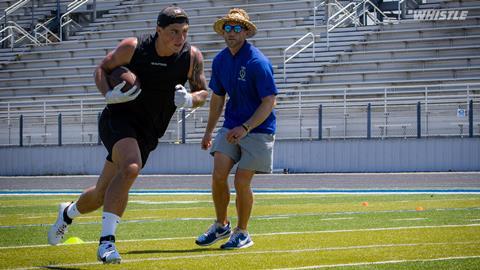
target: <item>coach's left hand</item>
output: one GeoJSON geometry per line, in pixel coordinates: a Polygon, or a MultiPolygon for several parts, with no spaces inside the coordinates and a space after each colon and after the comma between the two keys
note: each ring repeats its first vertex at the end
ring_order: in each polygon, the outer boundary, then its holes
{"type": "Polygon", "coordinates": [[[247,135],[247,133],[245,129],[241,126],[238,126],[232,129],[227,132],[226,137],[227,141],[231,144],[235,144],[239,142],[240,140],[241,139],[247,135]]]}

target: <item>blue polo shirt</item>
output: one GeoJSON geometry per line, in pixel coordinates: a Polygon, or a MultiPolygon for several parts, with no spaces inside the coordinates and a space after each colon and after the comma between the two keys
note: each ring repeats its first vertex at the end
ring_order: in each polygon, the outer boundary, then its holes
{"type": "MultiPolygon", "coordinates": [[[[229,98],[226,105],[224,127],[230,129],[241,125],[247,121],[254,113],[261,104],[262,98],[272,95],[277,95],[278,91],[275,85],[272,66],[268,59],[255,47],[246,41],[240,50],[233,56],[227,47],[217,54],[212,63],[212,74],[209,86],[216,95],[223,96],[228,93],[229,98]]],[[[275,111],[273,110],[264,122],[260,125],[252,130],[253,133],[261,133],[274,134],[276,130],[276,120],[275,111]]]]}

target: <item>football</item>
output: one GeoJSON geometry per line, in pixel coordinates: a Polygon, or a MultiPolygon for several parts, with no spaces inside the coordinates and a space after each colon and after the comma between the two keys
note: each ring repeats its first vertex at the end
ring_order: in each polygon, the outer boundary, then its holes
{"type": "Polygon", "coordinates": [[[129,90],[132,86],[137,85],[137,90],[140,89],[140,83],[136,75],[127,68],[123,66],[120,66],[111,71],[111,72],[107,77],[109,85],[112,89],[117,85],[123,82],[124,81],[126,82],[125,86],[120,90],[123,92],[125,92],[129,90]]]}

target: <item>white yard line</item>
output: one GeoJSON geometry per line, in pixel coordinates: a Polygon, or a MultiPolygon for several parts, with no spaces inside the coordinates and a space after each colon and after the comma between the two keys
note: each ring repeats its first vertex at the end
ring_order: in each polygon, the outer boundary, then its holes
{"type": "MultiPolygon", "coordinates": [[[[384,231],[404,230],[417,229],[447,228],[475,227],[480,227],[480,224],[454,224],[450,225],[445,225],[417,226],[395,227],[379,228],[357,229],[333,230],[315,231],[293,232],[280,232],[272,233],[254,234],[250,234],[253,236],[267,236],[288,235],[311,234],[335,233],[354,232],[384,231]]],[[[117,242],[136,242],[159,241],[167,241],[174,240],[172,241],[180,240],[193,239],[197,238],[193,236],[191,237],[184,237],[162,238],[139,239],[119,240],[117,242]]],[[[50,247],[50,245],[26,245],[24,246],[14,246],[0,247],[0,250],[11,249],[29,248],[46,247],[50,247]]],[[[98,244],[98,241],[88,241],[81,244],[98,244]]]]}
{"type": "MultiPolygon", "coordinates": [[[[155,208],[151,208],[133,209],[129,209],[128,212],[132,212],[147,211],[162,211],[166,210],[181,209],[179,210],[186,209],[190,210],[195,209],[204,209],[207,207],[203,206],[197,206],[193,207],[187,207],[189,208],[181,207],[171,207],[155,208]]],[[[210,205],[209,207],[211,207],[210,205]]]]}
{"type": "Polygon", "coordinates": [[[319,219],[324,221],[337,220],[350,220],[355,218],[352,217],[346,217],[342,218],[327,218],[319,219]]]}
{"type": "MultiPolygon", "coordinates": [[[[390,189],[386,190],[382,189],[312,189],[294,188],[290,190],[286,189],[253,189],[257,195],[331,195],[405,195],[426,195],[480,195],[480,190],[474,187],[464,188],[452,188],[450,189],[435,189],[431,190],[423,189],[410,189],[400,190],[390,189]]],[[[129,195],[144,196],[168,195],[173,196],[191,195],[200,196],[211,196],[210,190],[180,190],[174,189],[172,190],[165,189],[161,190],[130,190],[129,195]]],[[[39,190],[13,191],[10,193],[5,193],[0,190],[0,197],[17,196],[79,196],[82,192],[78,190],[66,191],[59,191],[55,192],[50,190],[49,191],[39,190]]],[[[232,189],[232,195],[235,195],[235,191],[232,189]]]]}
{"type": "Polygon", "coordinates": [[[257,234],[262,236],[279,235],[302,234],[311,234],[332,233],[355,232],[378,231],[388,231],[397,230],[420,229],[443,228],[469,227],[476,227],[480,226],[480,224],[466,224],[464,225],[443,225],[415,226],[399,227],[379,228],[357,229],[334,230],[316,231],[293,232],[283,232],[271,233],[257,234]]]}
{"type": "Polygon", "coordinates": [[[401,219],[392,219],[390,220],[397,221],[414,221],[423,220],[427,220],[427,218],[405,218],[401,219]]]}
{"type": "Polygon", "coordinates": [[[150,205],[172,204],[193,204],[206,203],[210,203],[213,201],[151,201],[137,200],[133,200],[128,202],[131,203],[137,204],[150,205]]]}
{"type": "Polygon", "coordinates": [[[458,256],[456,257],[448,257],[428,259],[424,259],[402,260],[396,260],[384,261],[368,262],[354,263],[342,264],[320,265],[309,266],[292,268],[277,268],[273,270],[290,270],[313,269],[326,268],[341,267],[364,266],[372,265],[395,264],[407,263],[412,262],[426,262],[441,261],[454,260],[473,259],[480,258],[480,256],[458,256]]]}
{"type": "MultiPolygon", "coordinates": [[[[259,216],[252,216],[251,219],[273,219],[282,218],[299,217],[316,216],[339,215],[348,215],[388,213],[399,213],[418,212],[414,209],[410,210],[406,209],[404,210],[392,210],[370,211],[358,211],[336,212],[314,213],[292,214],[267,215],[259,216]]],[[[123,223],[155,222],[173,221],[182,220],[212,220],[212,218],[206,217],[202,217],[192,218],[188,217],[178,218],[168,218],[138,217],[142,219],[124,219],[123,223]]],[[[49,226],[52,224],[19,224],[15,225],[0,225],[0,228],[35,227],[49,226]]],[[[453,208],[443,209],[437,208],[435,209],[430,209],[427,211],[452,211],[475,210],[480,210],[480,208],[453,208]]],[[[90,225],[99,223],[98,218],[91,216],[81,216],[76,219],[93,219],[94,221],[89,222],[75,223],[78,225],[90,225]]],[[[168,209],[166,208],[160,208],[156,209],[148,209],[148,211],[157,211],[168,209]]],[[[145,211],[145,209],[132,209],[128,212],[139,211],[145,211]]],[[[202,207],[190,207],[189,210],[190,210],[202,207]]],[[[169,210],[174,209],[186,209],[184,208],[168,208],[169,210]]],[[[55,217],[52,215],[42,216],[45,217],[55,217]]],[[[29,214],[21,214],[25,216],[29,214]]],[[[340,218],[344,220],[348,218],[340,218]]]]}
{"type": "Polygon", "coordinates": [[[480,198],[459,198],[457,199],[425,199],[411,200],[393,201],[390,202],[400,202],[404,203],[413,202],[431,202],[448,201],[474,201],[476,200],[480,202],[480,198]]]}
{"type": "Polygon", "coordinates": [[[291,217],[283,216],[278,216],[276,217],[259,217],[255,219],[258,220],[270,220],[283,219],[287,219],[291,217]]]}
{"type": "MultiPolygon", "coordinates": [[[[430,243],[418,243],[396,244],[365,245],[361,246],[328,247],[324,248],[301,249],[287,250],[273,250],[237,252],[231,252],[225,253],[225,252],[213,254],[192,255],[165,257],[155,257],[151,258],[129,259],[122,260],[122,264],[143,262],[148,261],[162,261],[199,258],[218,257],[244,255],[270,254],[293,253],[313,252],[330,251],[361,249],[390,248],[391,247],[405,247],[428,246],[455,244],[463,245],[468,244],[478,244],[480,242],[477,241],[473,242],[452,242],[430,243]]],[[[53,265],[49,265],[48,268],[54,268],[86,266],[100,264],[100,262],[87,262],[85,263],[63,264],[53,265]]],[[[446,257],[452,259],[480,258],[480,256],[463,256],[459,257],[446,257]]],[[[320,267],[351,266],[356,265],[352,263],[353,264],[324,265],[320,265],[320,267]]],[[[42,269],[48,266],[37,266],[39,267],[17,268],[13,270],[28,269],[42,269]]],[[[435,259],[421,259],[411,260],[412,261],[437,260],[447,259],[445,258],[437,258],[435,259]]],[[[288,269],[305,269],[320,268],[317,266],[308,266],[308,268],[285,268],[288,269]]],[[[395,261],[385,261],[382,263],[391,262],[408,262],[409,260],[399,260],[395,261]]],[[[371,261],[366,264],[374,264],[371,261]]]]}

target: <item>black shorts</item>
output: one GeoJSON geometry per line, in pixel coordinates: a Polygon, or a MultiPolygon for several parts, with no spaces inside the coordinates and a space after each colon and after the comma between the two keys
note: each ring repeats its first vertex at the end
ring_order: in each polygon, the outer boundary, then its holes
{"type": "Polygon", "coordinates": [[[116,113],[114,114],[106,107],[103,111],[99,120],[99,135],[108,152],[107,160],[112,162],[112,153],[115,143],[124,138],[135,138],[137,141],[141,155],[142,163],[142,168],[145,166],[150,152],[154,150],[158,143],[158,137],[154,128],[148,126],[129,115],[116,113]]]}

